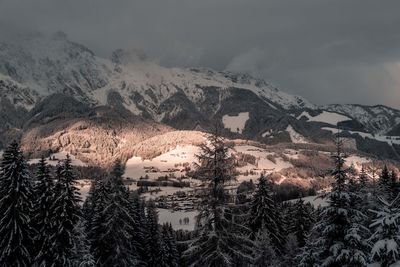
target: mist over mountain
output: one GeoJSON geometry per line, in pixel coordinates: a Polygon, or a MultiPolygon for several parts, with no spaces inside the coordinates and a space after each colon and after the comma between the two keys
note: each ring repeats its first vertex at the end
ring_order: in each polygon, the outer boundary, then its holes
{"type": "MultiPolygon", "coordinates": [[[[299,96],[287,94],[266,81],[254,78],[247,74],[216,71],[205,68],[166,68],[149,59],[140,51],[116,50],[109,59],[97,56],[88,48],[80,44],[69,41],[64,33],[58,32],[49,37],[39,34],[26,36],[18,42],[0,43],[0,59],[1,113],[2,127],[0,131],[4,145],[16,136],[35,147],[28,149],[32,154],[49,150],[61,150],[66,148],[77,153],[82,149],[83,143],[75,144],[76,138],[71,137],[72,147],[64,142],[52,140],[61,138],[54,134],[87,120],[106,125],[111,128],[112,123],[121,123],[121,127],[140,129],[146,134],[155,130],[146,130],[137,123],[145,123],[163,132],[173,130],[209,130],[217,124],[224,129],[224,135],[230,138],[251,139],[265,144],[298,143],[299,138],[308,143],[322,144],[331,142],[333,129],[338,126],[347,133],[354,143],[354,148],[369,153],[373,147],[379,147],[376,153],[383,157],[397,159],[399,151],[399,143],[396,137],[387,137],[397,135],[400,122],[400,111],[383,106],[339,105],[318,106],[299,96]],[[42,139],[50,140],[44,147],[42,139]]],[[[123,138],[119,138],[114,145],[119,148],[123,138]]],[[[109,160],[115,157],[114,153],[110,153],[109,160]]],[[[121,133],[116,131],[117,137],[121,133]]]]}

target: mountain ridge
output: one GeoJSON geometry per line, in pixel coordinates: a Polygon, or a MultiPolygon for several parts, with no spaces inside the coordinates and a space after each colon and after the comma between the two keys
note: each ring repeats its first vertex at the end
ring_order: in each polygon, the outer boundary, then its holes
{"type": "Polygon", "coordinates": [[[166,68],[146,59],[143,54],[118,50],[113,53],[111,59],[101,58],[84,46],[69,41],[64,34],[59,33],[51,37],[36,36],[29,38],[18,44],[0,43],[0,109],[1,113],[0,120],[4,125],[0,130],[0,135],[6,143],[15,135],[24,141],[24,133],[48,123],[52,116],[45,117],[43,111],[57,113],[53,114],[62,126],[75,117],[82,118],[83,114],[96,114],[101,106],[117,114],[122,114],[121,118],[115,115],[111,120],[123,120],[129,117],[127,128],[134,127],[140,117],[156,128],[186,130],[202,129],[206,131],[217,125],[224,129],[224,134],[229,138],[249,139],[268,144],[277,144],[281,142],[297,142],[326,143],[331,141],[332,133],[329,129],[338,126],[349,133],[358,147],[364,151],[370,151],[372,142],[376,148],[375,141],[385,144],[384,153],[396,156],[400,151],[400,146],[395,139],[389,142],[386,135],[397,134],[400,127],[400,111],[383,105],[368,106],[364,105],[335,104],[323,106],[318,106],[299,96],[290,95],[261,79],[257,79],[247,74],[237,74],[227,71],[216,71],[206,68],[166,68]],[[79,102],[62,109],[64,101],[72,101],[70,97],[79,102]],[[77,116],[74,110],[81,106],[77,116]],[[226,125],[225,122],[234,122],[234,125],[226,125]],[[58,104],[54,105],[54,99],[58,99],[58,104]],[[391,149],[398,153],[390,153],[391,149]],[[54,95],[60,97],[50,98],[54,95]]]}

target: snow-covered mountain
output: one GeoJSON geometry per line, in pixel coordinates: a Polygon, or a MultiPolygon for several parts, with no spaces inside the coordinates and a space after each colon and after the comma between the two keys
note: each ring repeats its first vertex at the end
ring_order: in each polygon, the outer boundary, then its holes
{"type": "MultiPolygon", "coordinates": [[[[72,120],[98,120],[94,114],[98,114],[101,106],[105,106],[116,114],[122,114],[122,121],[128,121],[127,129],[132,129],[139,118],[150,127],[145,129],[159,129],[162,134],[169,131],[162,124],[181,130],[207,130],[217,123],[224,127],[227,137],[251,139],[268,144],[286,142],[298,144],[313,143],[326,143],[332,136],[330,129],[338,125],[349,133],[354,140],[357,148],[370,152],[371,143],[382,142],[382,137],[375,138],[376,133],[386,139],[386,135],[400,135],[400,111],[383,106],[335,105],[320,107],[312,104],[303,98],[285,93],[263,80],[254,78],[246,74],[239,74],[202,68],[167,68],[147,59],[141,52],[116,50],[109,59],[100,57],[82,45],[69,41],[64,33],[59,32],[49,37],[38,34],[7,43],[0,43],[0,134],[4,143],[18,136],[32,145],[32,140],[39,140],[43,147],[50,148],[48,144],[43,146],[42,140],[51,136],[59,130],[64,131],[72,126],[72,120]],[[51,125],[57,129],[43,130],[43,125],[51,125]],[[80,104],[71,104],[71,97],[80,104]]],[[[395,143],[384,142],[386,154],[395,159],[400,152],[400,147],[395,143]]],[[[100,112],[104,124],[106,114],[100,112]]],[[[74,136],[70,137],[74,149],[74,136]]],[[[120,120],[117,115],[112,120],[120,120]]]]}
{"type": "MultiPolygon", "coordinates": [[[[261,80],[245,75],[226,72],[218,72],[208,69],[188,69],[166,68],[147,60],[136,51],[128,52],[121,50],[115,51],[110,59],[101,58],[82,45],[69,41],[63,33],[58,33],[50,37],[38,35],[30,36],[14,44],[0,43],[0,79],[4,81],[8,78],[27,91],[26,99],[23,103],[26,108],[30,108],[32,100],[37,100],[50,94],[62,92],[70,94],[79,99],[95,104],[107,104],[110,92],[116,91],[121,95],[123,105],[137,115],[144,113],[142,105],[146,103],[158,107],[168,99],[181,92],[191,101],[195,103],[203,101],[207,97],[204,88],[217,88],[222,91],[232,88],[237,88],[249,90],[274,107],[289,109],[304,107],[313,108],[312,104],[300,97],[287,94],[261,80]],[[139,94],[142,99],[137,99],[139,94]]],[[[157,119],[162,119],[165,115],[149,108],[148,111],[157,119]]],[[[225,97],[230,94],[226,92],[220,96],[225,97]]]]}

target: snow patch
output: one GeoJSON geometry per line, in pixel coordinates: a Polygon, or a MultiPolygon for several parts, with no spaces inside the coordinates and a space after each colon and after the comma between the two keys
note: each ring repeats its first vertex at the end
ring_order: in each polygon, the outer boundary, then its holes
{"type": "Polygon", "coordinates": [[[340,122],[350,120],[352,119],[348,117],[338,113],[332,112],[323,111],[322,113],[314,117],[308,114],[310,113],[306,112],[303,112],[298,118],[298,119],[304,116],[308,118],[308,121],[313,122],[322,122],[327,123],[332,125],[336,125],[340,122]]]}
{"type": "Polygon", "coordinates": [[[267,130],[266,132],[262,133],[262,137],[264,138],[268,136],[271,136],[272,134],[272,130],[267,130]]]}
{"type": "MultiPolygon", "coordinates": [[[[301,198],[305,203],[309,203],[313,205],[316,208],[321,207],[325,207],[329,205],[326,198],[322,198],[321,196],[310,196],[302,198],[301,198]]],[[[300,199],[292,199],[294,200],[289,200],[289,201],[294,203],[295,202],[299,200],[300,199]]]]}
{"type": "Polygon", "coordinates": [[[249,118],[249,112],[242,112],[235,116],[224,115],[222,119],[225,128],[231,129],[229,130],[232,132],[239,133],[241,134],[245,127],[245,125],[247,121],[249,118]]]}
{"type": "Polygon", "coordinates": [[[291,125],[287,125],[289,126],[285,130],[289,133],[292,143],[308,143],[307,139],[296,131],[294,129],[291,125]]]}
{"type": "Polygon", "coordinates": [[[198,213],[197,211],[174,211],[166,209],[158,209],[159,218],[159,222],[160,224],[167,223],[171,223],[174,230],[186,230],[193,231],[195,227],[196,219],[196,217],[198,213]],[[188,218],[189,222],[188,223],[184,223],[184,218],[188,218]]]}

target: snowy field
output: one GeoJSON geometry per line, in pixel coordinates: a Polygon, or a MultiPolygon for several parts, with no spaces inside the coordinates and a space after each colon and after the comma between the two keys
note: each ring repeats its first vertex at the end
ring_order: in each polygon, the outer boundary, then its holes
{"type": "MultiPolygon", "coordinates": [[[[156,180],[158,177],[172,174],[178,178],[186,174],[183,165],[188,164],[193,168],[192,162],[197,162],[195,155],[199,153],[199,147],[188,145],[190,146],[180,146],[170,151],[150,160],[144,160],[139,157],[133,157],[129,159],[127,163],[125,176],[136,180],[141,177],[148,175],[150,180],[156,180]]],[[[241,172],[253,171],[255,175],[243,177],[238,177],[238,180],[246,180],[258,178],[262,171],[270,172],[277,171],[291,167],[293,165],[279,157],[275,157],[275,162],[270,161],[267,156],[274,156],[274,154],[264,149],[248,145],[239,145],[234,147],[234,149],[229,151],[231,153],[242,153],[251,155],[257,158],[257,165],[248,164],[243,167],[237,169],[241,172]]],[[[288,155],[295,157],[291,151],[288,151],[288,155]]]]}
{"type": "MultiPolygon", "coordinates": [[[[73,155],[70,154],[66,152],[59,152],[57,153],[51,154],[49,158],[47,158],[47,163],[52,166],[56,166],[59,162],[65,159],[66,159],[67,155],[69,155],[71,159],[71,164],[74,166],[86,166],[88,165],[78,159],[73,155]],[[53,159],[54,156],[54,161],[53,159]]],[[[40,159],[39,158],[37,159],[32,159],[28,161],[28,164],[35,164],[39,163],[40,159]]]]}
{"type": "Polygon", "coordinates": [[[194,230],[195,226],[196,217],[198,213],[197,211],[187,211],[189,212],[181,211],[173,211],[165,209],[158,209],[159,218],[159,222],[160,224],[167,223],[171,223],[173,228],[176,230],[187,230],[191,231],[194,230]],[[189,223],[184,224],[184,218],[188,218],[189,219],[189,223]]]}
{"type": "MultiPolygon", "coordinates": [[[[324,207],[328,206],[327,200],[318,196],[307,196],[309,197],[300,198],[306,203],[310,203],[316,208],[320,207],[324,207]]],[[[294,203],[295,202],[299,200],[300,199],[292,199],[294,200],[289,200],[289,201],[294,203]]]]}
{"type": "Polygon", "coordinates": [[[178,146],[174,149],[168,152],[149,160],[148,159],[144,160],[140,157],[132,157],[127,161],[126,166],[125,176],[133,179],[137,179],[146,175],[148,175],[151,180],[158,178],[159,176],[163,176],[174,173],[175,177],[179,177],[185,174],[183,171],[184,167],[183,168],[182,164],[188,164],[191,166],[193,162],[197,161],[195,155],[198,154],[199,148],[195,146],[187,145],[189,146],[178,146]]]}
{"type": "Polygon", "coordinates": [[[222,119],[223,123],[225,128],[230,129],[230,131],[235,133],[239,133],[241,134],[245,127],[245,125],[247,121],[249,118],[249,112],[242,112],[235,116],[224,115],[222,119]]]}

